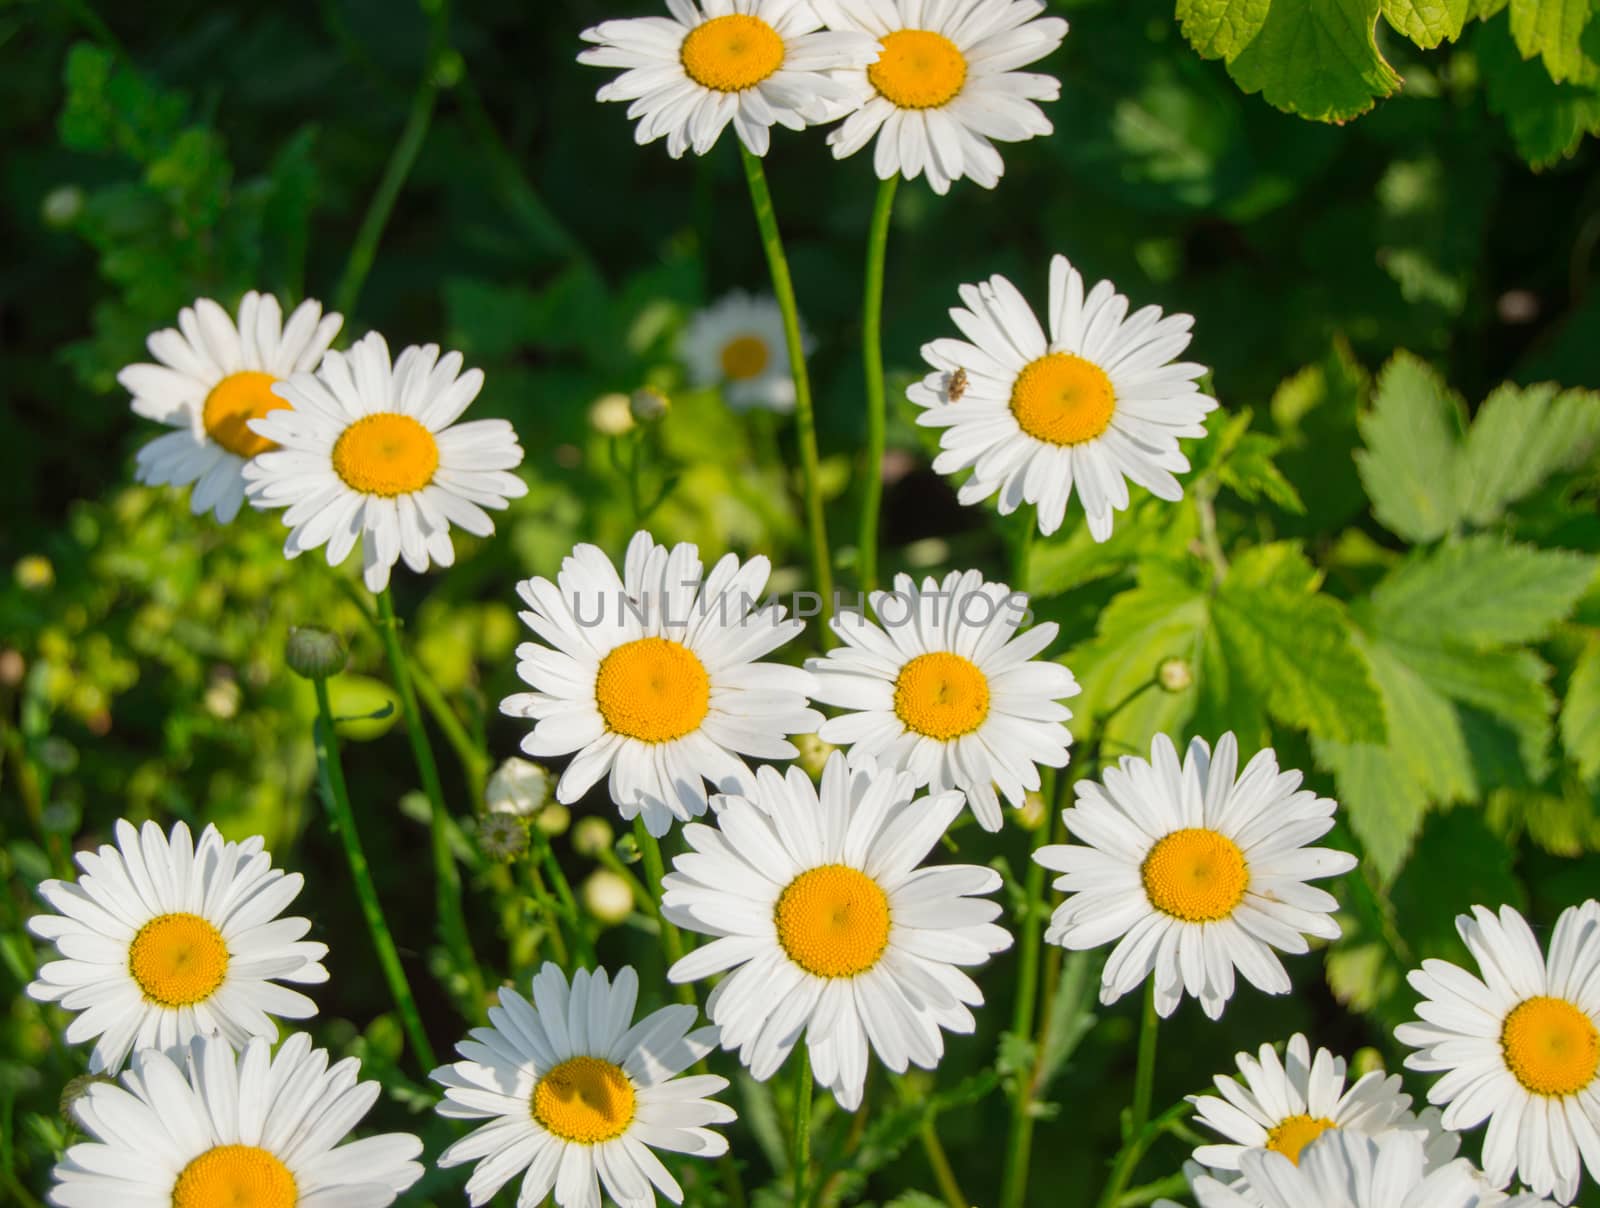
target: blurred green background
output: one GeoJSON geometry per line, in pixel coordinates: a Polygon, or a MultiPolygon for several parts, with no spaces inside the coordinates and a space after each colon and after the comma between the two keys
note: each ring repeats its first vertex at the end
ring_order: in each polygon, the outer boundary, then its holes
{"type": "MultiPolygon", "coordinates": [[[[0,823],[4,836],[0,1161],[10,1186],[41,1194],[66,1131],[55,1098],[85,1057],[51,1042],[61,1018],[19,996],[37,957],[20,924],[34,908],[30,887],[121,816],[218,822],[231,836],[264,832],[279,864],[308,873],[297,908],[333,948],[314,1031],[323,1044],[360,1053],[392,1087],[371,1123],[421,1131],[433,1155],[448,1139],[407,1067],[337,850],[313,798],[309,692],[281,668],[286,626],[317,621],[354,638],[356,672],[382,678],[381,657],[333,575],[314,558],[284,562],[278,517],[247,514],[227,530],[189,514],[182,493],[132,486],[133,450],[158,432],[131,414],[114,374],[198,295],[232,306],[248,287],[335,303],[359,227],[407,125],[423,139],[343,332],[457,347],[488,375],[474,414],[510,418],[523,441],[530,490],[484,543],[458,537],[458,569],[396,580],[418,657],[495,760],[513,753],[521,731],[494,708],[514,686],[515,580],[550,573],[579,539],[620,552],[631,526],[623,483],[588,413],[599,397],[653,382],[675,398],[656,441],[659,538],[773,556],[782,588],[800,586],[805,553],[792,483],[764,453],[787,427],[731,416],[714,392],[685,390],[673,345],[691,312],[731,288],[764,289],[766,275],[734,147],[682,162],[634,144],[621,107],[592,101],[606,74],[576,65],[577,32],[603,18],[658,11],[636,0],[390,3],[0,2],[0,6],[0,398],[11,439],[0,443],[0,823]]],[[[1155,727],[1216,733],[1227,720],[1344,799],[1369,868],[1338,893],[1355,905],[1335,961],[1291,961],[1303,992],[1286,1001],[1242,991],[1218,1027],[1187,1007],[1165,1034],[1157,1103],[1199,1088],[1232,1051],[1305,1028],[1338,1052],[1374,1045],[1395,1060],[1383,1027],[1405,1015],[1400,972],[1421,953],[1455,954],[1450,917],[1476,900],[1529,905],[1540,920],[1594,891],[1600,698],[1592,394],[1561,411],[1519,400],[1504,418],[1547,427],[1554,451],[1499,445],[1536,463],[1537,482],[1435,531],[1397,517],[1394,459],[1411,448],[1423,477],[1444,465],[1476,404],[1502,382],[1600,388],[1600,179],[1593,140],[1530,170],[1492,85],[1522,69],[1503,13],[1433,52],[1379,29],[1404,90],[1347,125],[1314,124],[1244,94],[1220,63],[1201,60],[1158,0],[1056,0],[1073,29],[1045,69],[1063,81],[1052,136],[1009,148],[1000,189],[902,187],[890,242],[884,327],[892,409],[884,556],[892,569],[974,565],[1004,575],[1007,541],[982,509],[959,509],[901,397],[961,284],[1001,271],[1041,303],[1053,251],[1143,303],[1197,315],[1193,346],[1227,414],[1194,458],[1236,565],[1333,611],[1387,729],[1331,723],[1261,687],[1258,702],[1193,690],[1126,713],[1104,750],[1146,747],[1155,727]],[[1462,629],[1460,645],[1504,655],[1511,679],[1439,694],[1454,747],[1422,749],[1395,701],[1403,677],[1381,653],[1384,581],[1411,566],[1402,552],[1478,529],[1537,553],[1584,551],[1515,624],[1462,629]],[[1402,361],[1372,402],[1373,374],[1400,348],[1430,362],[1438,377],[1402,361]]],[[[777,132],[767,165],[810,332],[835,546],[847,589],[863,420],[858,357],[859,272],[874,185],[867,156],[834,163],[820,135],[777,132]]],[[[1175,563],[1195,570],[1192,524],[1139,504],[1104,550],[1067,535],[1038,551],[1032,583],[1086,687],[1078,733],[1168,653],[1204,661],[1211,639],[1176,615],[1196,581],[1159,577],[1175,563]]],[[[379,880],[441,1050],[464,1026],[429,984],[429,894],[414,892],[425,819],[399,729],[348,749],[346,764],[379,880]]],[[[1046,1089],[1031,1203],[1087,1204],[1116,1138],[1136,1011],[1111,1008],[1046,1089]]],[[[952,1039],[940,1088],[964,1086],[937,1123],[969,1197],[990,1204],[999,1180],[1002,1079],[1035,1055],[1000,1042],[1015,966],[1008,955],[981,977],[992,1002],[974,1039],[952,1039]]],[[[931,1181],[912,1142],[925,1105],[887,1112],[848,1188],[880,1202],[931,1181]]],[[[465,840],[471,918],[499,971],[527,977],[516,906],[465,840]]],[[[602,957],[642,963],[648,1003],[663,999],[655,937],[630,924],[603,932],[602,957]]],[[[754,1187],[770,1177],[760,1099],[743,1087],[734,1143],[754,1187]]],[[[1480,601],[1518,584],[1471,558],[1451,582],[1480,601]]],[[[983,838],[960,832],[962,859],[1023,861],[1021,837],[983,838]]],[[[432,1173],[411,1201],[457,1203],[459,1177],[432,1173]]],[[[819,1144],[847,1165],[848,1128],[835,1118],[819,1144]]],[[[559,835],[553,843],[577,881],[594,866],[559,835]]],[[[472,781],[447,766],[447,790],[464,816],[472,781]]],[[[1173,1142],[1145,1171],[1170,1174],[1185,1152],[1173,1142]]],[[[718,1203],[716,1190],[686,1170],[692,1203],[718,1203]]]]}

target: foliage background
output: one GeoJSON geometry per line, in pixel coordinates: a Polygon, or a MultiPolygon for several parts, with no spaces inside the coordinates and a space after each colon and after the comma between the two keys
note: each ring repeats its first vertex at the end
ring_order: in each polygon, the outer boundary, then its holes
{"type": "MultiPolygon", "coordinates": [[[[1219,1026],[1186,1007],[1164,1035],[1157,1103],[1200,1088],[1230,1052],[1304,1028],[1333,1049],[1399,1058],[1387,1031],[1411,1006],[1402,972],[1425,955],[1460,956],[1450,919],[1473,902],[1518,904],[1543,927],[1600,878],[1600,600],[1595,458],[1600,388],[1600,175],[1583,130],[1600,122],[1600,22],[1587,4],[1251,0],[1056,0],[1074,28],[1046,68],[1063,81],[1054,136],[1009,149],[1000,190],[902,188],[890,246],[885,327],[892,402],[885,560],[898,569],[973,564],[1004,575],[1008,543],[990,515],[957,507],[899,397],[961,283],[1002,271],[1042,299],[1047,255],[1058,250],[1133,297],[1197,315],[1195,346],[1223,405],[1179,509],[1140,502],[1104,548],[1071,531],[1035,550],[1028,577],[1041,614],[1064,623],[1058,651],[1085,684],[1074,732],[1107,753],[1146,748],[1151,734],[1237,731],[1248,750],[1269,742],[1347,808],[1337,840],[1367,857],[1338,887],[1347,937],[1325,955],[1290,962],[1299,992],[1281,1001],[1242,991],[1219,1026]],[[1170,654],[1192,661],[1193,688],[1145,692],[1107,728],[1097,721],[1170,654]],[[1315,50],[1353,76],[1275,53],[1310,19],[1315,50]]],[[[765,275],[733,148],[683,163],[634,146],[620,109],[591,102],[601,76],[573,63],[580,28],[653,6],[624,0],[287,3],[92,5],[0,2],[0,393],[11,438],[0,447],[0,811],[6,880],[0,946],[0,1166],[9,1187],[41,1194],[65,1133],[55,1098],[84,1056],[51,1043],[60,1020],[19,995],[34,966],[31,886],[120,816],[214,820],[233,836],[264,831],[279,863],[309,874],[299,907],[333,948],[317,1037],[363,1056],[392,1087],[371,1122],[421,1131],[435,1154],[446,1139],[411,1080],[336,849],[311,794],[310,697],[280,666],[285,626],[312,619],[355,634],[357,671],[381,679],[381,660],[331,573],[280,559],[277,517],[245,516],[227,531],[189,515],[181,496],[131,487],[132,452],[154,432],[131,415],[113,376],[197,294],[232,302],[250,287],[335,299],[364,213],[409,115],[432,119],[345,330],[458,347],[489,376],[477,413],[511,418],[527,450],[531,495],[449,575],[398,582],[420,657],[497,759],[514,752],[518,731],[493,709],[512,684],[513,581],[550,572],[577,539],[619,550],[630,526],[624,489],[586,413],[597,396],[655,381],[676,395],[659,441],[677,477],[651,524],[659,537],[773,555],[784,587],[803,581],[798,514],[764,426],[731,418],[712,394],[681,391],[672,343],[690,311],[731,287],[762,289],[765,275]]],[[[859,266],[873,185],[865,158],[834,164],[818,136],[778,135],[768,164],[810,330],[837,546],[848,545],[862,431],[857,344],[859,266]]],[[[1036,1144],[1033,1202],[1086,1204],[1113,1148],[1136,1011],[1120,1003],[1055,1064],[1036,1144]]],[[[977,1077],[937,1121],[968,1195],[989,1204],[999,1180],[997,1052],[1006,1086],[1036,1055],[1002,1033],[1015,965],[1010,955],[987,970],[979,1036],[953,1042],[940,1087],[977,1077]]],[[[429,962],[426,894],[406,893],[423,829],[398,731],[347,753],[367,841],[415,978],[429,962]]],[[[925,1104],[888,1114],[847,1185],[880,1202],[929,1179],[910,1140],[925,1104]]],[[[521,978],[491,874],[464,844],[478,946],[521,978]]],[[[762,1105],[745,1086],[735,1144],[756,1184],[769,1174],[762,1105]]],[[[603,957],[659,969],[653,937],[629,925],[602,936],[603,957]]],[[[1023,839],[967,832],[961,857],[1023,867],[1023,839]]],[[[462,1028],[442,993],[423,1004],[442,1047],[462,1028]]],[[[456,1202],[458,1179],[433,1175],[415,1202],[456,1202]]],[[[1144,1172],[1175,1171],[1184,1149],[1170,1142],[1144,1172]]],[[[591,863],[555,839],[575,878],[591,863]]],[[[447,785],[464,813],[471,779],[447,785]]]]}

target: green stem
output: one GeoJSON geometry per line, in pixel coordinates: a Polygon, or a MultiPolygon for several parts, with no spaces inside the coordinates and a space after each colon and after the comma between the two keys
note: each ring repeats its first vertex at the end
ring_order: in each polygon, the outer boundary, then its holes
{"type": "MultiPolygon", "coordinates": [[[[531,893],[545,921],[552,948],[558,964],[565,969],[569,963],[569,952],[561,927],[563,914],[552,898],[532,854],[523,861],[531,893]]],[[[534,842],[545,851],[549,850],[548,838],[534,826],[534,842]]]]}
{"type": "Polygon", "coordinates": [[[431,24],[429,43],[422,72],[405,126],[391,153],[383,175],[370,201],[350,251],[345,268],[334,294],[334,310],[347,316],[351,314],[374,261],[378,245],[393,208],[426,138],[435,108],[439,87],[439,62],[447,46],[449,11],[447,0],[433,0],[431,24]]]}
{"type": "Polygon", "coordinates": [[[319,716],[314,731],[314,742],[322,795],[342,844],[357,898],[384,975],[412,1049],[426,1072],[435,1067],[436,1058],[423,1028],[414,997],[381,906],[359,836],[345,782],[326,679],[320,677],[313,680],[319,716]]]}
{"type": "Polygon", "coordinates": [[[886,249],[898,174],[880,182],[870,223],[863,296],[863,353],[867,423],[867,448],[858,539],[858,562],[862,591],[876,591],[878,579],[878,549],[880,512],[883,487],[882,466],[886,441],[886,409],[881,329],[886,249]]]}
{"type": "Polygon", "coordinates": [[[941,1194],[949,1208],[968,1208],[971,1203],[963,1194],[937,1132],[935,1120],[931,1116],[923,1121],[920,1131],[923,1147],[941,1194]]]}
{"type": "MultiPolygon", "coordinates": [[[[739,144],[755,217],[760,231],[775,295],[783,315],[785,339],[795,391],[795,421],[804,481],[807,527],[811,542],[811,557],[815,587],[823,599],[824,621],[831,615],[833,604],[832,564],[821,489],[820,468],[813,402],[793,284],[761,158],[739,144]]],[[[824,623],[821,642],[826,647],[832,644],[832,630],[824,623]]]]}
{"type": "MultiPolygon", "coordinates": [[[[554,887],[561,909],[573,931],[576,953],[580,964],[591,968],[598,967],[593,943],[565,872],[562,868],[547,837],[535,829],[535,834],[540,845],[540,858],[550,882],[554,887]]],[[[538,870],[532,870],[536,878],[538,870]]]]}
{"type": "Polygon", "coordinates": [[[1113,1208],[1120,1203],[1123,1192],[1150,1142],[1161,1129],[1149,1123],[1158,1027],[1159,1022],[1155,1006],[1154,979],[1147,981],[1138,1051],[1134,1093],[1124,1134],[1124,1142],[1114,1161],[1113,1169],[1098,1203],[1099,1208],[1113,1208]]]}
{"type": "MultiPolygon", "coordinates": [[[[1035,832],[1030,849],[1028,870],[1024,890],[1024,911],[1019,942],[1019,961],[1011,1032],[1018,1037],[1032,1037],[1042,943],[1043,901],[1046,869],[1033,857],[1051,835],[1049,820],[1045,819],[1035,832]]],[[[1032,1080],[1020,1076],[1012,1102],[1012,1115],[1000,1202],[1003,1208],[1020,1208],[1025,1195],[1031,1151],[1032,1118],[1031,1114],[1032,1080]]]]}
{"type": "Polygon", "coordinates": [[[41,1202],[28,1191],[10,1172],[0,1170],[0,1185],[12,1198],[17,1208],[43,1208],[41,1202]]]}
{"type": "Polygon", "coordinates": [[[796,1073],[791,1164],[793,1180],[793,1201],[797,1208],[805,1208],[810,1201],[808,1186],[811,1155],[811,1117],[813,1081],[808,1049],[803,1040],[796,1047],[796,1073]]]}
{"type": "Polygon", "coordinates": [[[472,949],[462,903],[460,874],[449,843],[449,819],[437,766],[419,711],[417,697],[407,659],[401,645],[389,587],[377,595],[379,629],[399,696],[407,732],[424,791],[430,803],[430,835],[435,877],[435,902],[440,932],[458,976],[466,981],[474,1018],[483,1008],[485,993],[482,975],[472,949]]]}
{"type": "Polygon", "coordinates": [[[418,697],[455,753],[462,768],[473,806],[481,808],[485,798],[485,788],[491,761],[486,751],[474,742],[437,683],[419,666],[412,666],[412,680],[418,697]]]}
{"type": "MultiPolygon", "coordinates": [[[[659,895],[665,874],[664,863],[659,842],[646,828],[641,815],[634,820],[634,831],[644,862],[647,887],[654,887],[655,894],[659,895]]],[[[682,933],[652,901],[655,916],[660,922],[665,953],[669,969],[684,957],[685,947],[682,933]]],[[[686,982],[676,985],[679,1001],[691,1006],[697,1004],[693,986],[686,982]]]]}

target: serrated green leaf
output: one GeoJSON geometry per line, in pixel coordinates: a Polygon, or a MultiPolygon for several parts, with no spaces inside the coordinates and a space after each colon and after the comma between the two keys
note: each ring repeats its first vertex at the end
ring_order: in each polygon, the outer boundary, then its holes
{"type": "Polygon", "coordinates": [[[1460,35],[1470,7],[1469,0],[1383,0],[1383,13],[1389,24],[1416,44],[1424,48],[1432,48],[1447,40],[1453,41],[1460,35]]]}
{"type": "Polygon", "coordinates": [[[1313,739],[1313,751],[1318,763],[1334,773],[1339,802],[1367,860],[1383,885],[1392,881],[1406,862],[1428,811],[1429,799],[1422,789],[1406,772],[1396,755],[1386,747],[1368,744],[1339,744],[1313,739]]]}
{"type": "Polygon", "coordinates": [[[1290,523],[1293,531],[1325,531],[1342,525],[1365,510],[1366,497],[1351,454],[1357,445],[1357,417],[1370,395],[1371,380],[1346,343],[1338,341],[1326,357],[1282,382],[1274,393],[1270,410],[1283,445],[1276,461],[1312,509],[1305,523],[1290,523]]]}
{"type": "Polygon", "coordinates": [[[1524,60],[1540,56],[1551,79],[1557,83],[1593,83],[1596,76],[1595,66],[1582,51],[1581,38],[1594,10],[1592,0],[1510,0],[1510,27],[1515,44],[1524,60]]]}
{"type": "Polygon", "coordinates": [[[1600,444],[1600,393],[1576,389],[1558,393],[1559,387],[1548,383],[1523,388],[1508,383],[1493,391],[1479,409],[1469,430],[1459,465],[1459,491],[1463,516],[1474,524],[1488,524],[1501,516],[1507,505],[1524,498],[1555,473],[1582,465],[1600,444]]]}
{"type": "Polygon", "coordinates": [[[1202,57],[1231,59],[1258,35],[1272,5],[1272,0],[1177,0],[1176,15],[1184,36],[1202,57]]]}
{"type": "Polygon", "coordinates": [[[1560,718],[1560,734],[1563,747],[1584,780],[1594,780],[1600,773],[1600,638],[1592,639],[1580,657],[1569,680],[1560,718]]]}
{"type": "Polygon", "coordinates": [[[1489,822],[1513,840],[1525,834],[1542,849],[1554,855],[1569,859],[1600,848],[1600,823],[1593,794],[1575,784],[1562,793],[1523,788],[1503,789],[1491,794],[1486,812],[1489,822]]]}
{"type": "Polygon", "coordinates": [[[1522,60],[1504,19],[1483,24],[1474,41],[1484,78],[1488,107],[1506,121],[1519,154],[1536,168],[1546,167],[1574,154],[1586,135],[1600,133],[1600,90],[1591,85],[1557,84],[1540,63],[1522,60]]]}
{"type": "Polygon", "coordinates": [[[1293,485],[1287,480],[1274,462],[1281,444],[1276,438],[1262,433],[1245,433],[1230,456],[1219,468],[1218,475],[1221,482],[1246,502],[1256,502],[1264,498],[1286,511],[1299,515],[1305,514],[1305,505],[1293,485]]]}
{"type": "Polygon", "coordinates": [[[1400,78],[1378,50],[1375,31],[1381,0],[1274,0],[1254,37],[1228,57],[1230,74],[1246,93],[1259,92],[1273,106],[1314,120],[1341,122],[1366,112],[1377,99],[1388,96],[1400,85],[1400,78]]]}
{"type": "Polygon", "coordinates": [[[1378,377],[1372,410],[1360,418],[1359,426],[1366,448],[1355,453],[1357,466],[1379,522],[1395,534],[1415,542],[1433,541],[1451,529],[1460,517],[1456,496],[1458,441],[1464,426],[1464,405],[1432,367],[1405,351],[1392,358],[1378,377]]]}
{"type": "MultiPolygon", "coordinates": [[[[1551,668],[1529,650],[1483,651],[1410,643],[1394,647],[1396,654],[1438,692],[1504,723],[1516,736],[1519,757],[1530,779],[1541,780],[1550,769],[1549,748],[1553,732],[1554,698],[1547,685],[1551,668]]],[[[1477,740],[1469,718],[1463,717],[1469,747],[1478,761],[1477,740]]],[[[1491,777],[1484,777],[1483,788],[1492,788],[1491,777]]],[[[1497,773],[1492,779],[1506,780],[1505,773],[1497,773]]]]}

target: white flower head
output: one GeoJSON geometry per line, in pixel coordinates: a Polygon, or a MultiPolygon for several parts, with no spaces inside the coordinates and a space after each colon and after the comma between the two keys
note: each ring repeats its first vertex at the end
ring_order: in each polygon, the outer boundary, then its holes
{"type": "Polygon", "coordinates": [[[726,403],[737,412],[759,407],[781,413],[792,412],[796,400],[781,311],[774,299],[734,290],[692,317],[682,337],[681,351],[692,383],[698,386],[720,385],[726,403]]]}
{"type": "Polygon", "coordinates": [[[716,1047],[716,1028],[694,1029],[694,1006],[666,1006],[633,1023],[639,981],[632,967],[624,967],[612,982],[605,970],[576,972],[571,979],[549,962],[532,981],[532,1002],[508,987],[499,991],[499,1005],[488,1010],[490,1026],[475,1028],[456,1048],[462,1060],[433,1070],[431,1077],[446,1089],[437,1110],[447,1118],[486,1121],[439,1156],[441,1167],[478,1163],[465,1188],[470,1205],[486,1204],[512,1177],[523,1176],[517,1204],[535,1206],[552,1194],[558,1208],[600,1208],[601,1191],[624,1208],[652,1208],[658,1190],[674,1203],[682,1203],[682,1189],[652,1151],[656,1148],[710,1158],[726,1153],[726,1139],[704,1126],[734,1121],[735,1111],[710,1098],[728,1085],[724,1077],[680,1074],[716,1047]]]}
{"type": "Polygon", "coordinates": [[[1457,918],[1457,929],[1479,968],[1478,976],[1444,960],[1428,960],[1408,978],[1423,1000],[1416,1009],[1421,1021],[1400,1026],[1395,1033],[1400,1042],[1417,1049],[1406,1061],[1408,1068],[1444,1074],[1429,1090],[1429,1102],[1444,1106],[1444,1126],[1463,1131],[1488,1121],[1481,1164],[1495,1185],[1503,1185],[1514,1175],[1535,1192],[1568,1204],[1576,1195],[1583,1166],[1600,1179],[1600,903],[1591,900],[1561,912],[1545,954],[1523,916],[1507,905],[1496,914],[1481,906],[1457,918]]]}
{"type": "Polygon", "coordinates": [[[488,812],[509,814],[529,819],[551,801],[551,774],[542,765],[513,755],[503,761],[489,778],[485,787],[485,805],[488,812]]]}
{"type": "Polygon", "coordinates": [[[800,668],[756,661],[799,634],[804,626],[777,605],[755,606],[770,573],[769,560],[725,555],[706,576],[695,545],[660,546],[643,530],[630,540],[622,575],[595,545],[578,545],[564,562],[555,582],[539,577],[522,582],[517,589],[528,609],[519,615],[547,646],[528,641],[517,648],[519,676],[534,690],[502,700],[501,712],[536,721],[521,747],[536,759],[577,752],[556,786],[557,800],[573,804],[603,777],[624,820],[642,816],[651,835],[664,835],[674,819],[694,818],[707,810],[706,781],[725,793],[750,789],[755,783],[743,756],[791,760],[799,752],[784,736],[814,732],[823,719],[806,704],[812,677],[800,668]]]}
{"type": "Polygon", "coordinates": [[[120,370],[117,380],[131,393],[134,413],[175,429],[143,446],[137,454],[137,480],[154,485],[193,486],[189,505],[196,516],[211,511],[224,524],[234,519],[246,495],[242,473],[245,463],[274,444],[249,429],[249,421],[290,405],[272,387],[294,373],[314,371],[343,323],[339,314],[323,315],[319,301],[302,301],[284,325],[278,299],[252,291],[243,295],[236,319],[214,300],[204,297],[179,313],[179,329],[163,329],[148,336],[148,348],[159,364],[135,363],[120,370]]]}
{"type": "Polygon", "coordinates": [[[943,1031],[969,1035],[976,1025],[970,1007],[982,1005],[982,993],[960,967],[978,965],[1010,946],[1011,937],[992,921],[1002,912],[998,903],[971,896],[993,892],[1002,884],[994,870],[970,865],[920,866],[963,806],[958,792],[914,799],[915,784],[909,772],[880,772],[868,763],[851,770],[838,753],[824,767],[820,791],[796,765],[783,774],[761,767],[753,796],[724,798],[714,827],[694,823],[683,830],[689,847],[663,881],[662,911],[680,927],[717,937],[673,965],[668,977],[679,983],[731,970],[707,998],[706,1013],[721,1029],[722,1048],[735,1050],[757,1080],[770,1079],[803,1036],[815,1078],[848,1111],[861,1103],[869,1048],[888,1069],[935,1068],[943,1055],[943,1031]]]}
{"type": "Polygon", "coordinates": [[[1272,749],[1261,750],[1236,778],[1237,742],[1231,733],[1219,739],[1214,754],[1204,740],[1194,738],[1181,765],[1171,739],[1157,734],[1150,761],[1126,755],[1099,782],[1079,781],[1075,806],[1062,812],[1067,828],[1082,844],[1043,846],[1034,856],[1045,868],[1062,873],[1054,887],[1071,895],[1056,909],[1045,937],[1070,949],[1088,949],[1119,940],[1103,971],[1100,1000],[1111,1003],[1153,975],[1156,1009],[1162,1017],[1172,1014],[1185,992],[1198,1000],[1208,1017],[1219,1018],[1234,989],[1235,969],[1266,994],[1286,994],[1292,986],[1276,952],[1308,952],[1307,935],[1330,941],[1339,937],[1335,898],[1305,882],[1349,872],[1357,859],[1342,851],[1304,846],[1332,828],[1336,803],[1301,788],[1301,773],[1280,770],[1272,749]]]}
{"type": "Polygon", "coordinates": [[[756,156],[766,155],[773,124],[796,130],[835,118],[850,109],[856,94],[848,82],[834,78],[832,71],[870,63],[877,52],[873,39],[863,33],[826,31],[807,0],[666,0],[671,16],[608,20],[581,33],[582,40],[597,44],[577,56],[582,64],[625,69],[596,93],[599,101],[629,101],[629,120],[637,120],[635,139],[641,146],[666,136],[668,153],[675,159],[691,148],[697,156],[709,152],[730,122],[743,145],[756,156]]]}
{"type": "Polygon", "coordinates": [[[120,1086],[106,1081],[89,1086],[74,1103],[74,1114],[93,1141],[70,1146],[56,1167],[49,1202],[63,1208],[215,1208],[246,1204],[254,1208],[384,1208],[422,1176],[420,1139],[394,1132],[339,1144],[373,1106],[382,1089],[377,1081],[359,1081],[359,1061],[351,1057],[330,1065],[328,1052],[312,1048],[310,1036],[295,1032],[273,1055],[267,1039],[254,1036],[239,1056],[219,1037],[195,1037],[172,1057],[150,1048],[137,1053],[120,1086]]]}
{"type": "Polygon", "coordinates": [[[925,176],[935,193],[945,194],[953,181],[968,177],[986,189],[995,187],[1005,167],[994,142],[1016,142],[1051,133],[1053,126],[1035,101],[1056,101],[1061,87],[1053,76],[1015,70],[1055,52],[1068,30],[1065,19],[1042,16],[1044,0],[812,0],[830,29],[860,31],[877,40],[879,54],[873,63],[838,70],[835,75],[856,87],[860,105],[827,139],[837,159],[852,155],[876,136],[874,168],[878,178],[925,176]]]}
{"type": "Polygon", "coordinates": [[[974,471],[958,492],[961,503],[970,505],[997,495],[1000,514],[1009,515],[1025,502],[1036,507],[1040,532],[1048,537],[1060,528],[1075,488],[1095,541],[1110,538],[1114,513],[1129,507],[1129,481],[1173,502],[1183,497],[1175,475],[1190,469],[1177,438],[1204,436],[1203,419],[1217,404],[1194,387],[1205,367],[1172,360],[1190,344],[1191,315],[1165,316],[1153,305],[1128,315],[1129,300],[1103,280],[1086,293],[1081,275],[1059,254],[1050,263],[1048,331],[1013,284],[1002,276],[959,288],[962,305],[949,313],[966,340],[943,338],[923,346],[922,355],[935,370],[908,390],[922,426],[944,429],[933,468],[941,474],[974,471]],[[959,392],[949,389],[960,373],[965,384],[959,392]]]}
{"type": "Polygon", "coordinates": [[[251,503],[259,509],[285,508],[284,523],[292,528],[284,548],[288,558],[325,545],[329,566],[342,563],[359,539],[362,543],[365,583],[375,593],[387,587],[392,566],[401,559],[415,572],[453,564],[452,525],[482,538],[495,527],[483,508],[504,509],[509,499],[526,494],[526,484],[512,472],[524,458],[511,424],[500,419],[455,423],[481,389],[484,374],[475,368],[462,373],[463,357],[455,351],[441,356],[437,345],[407,347],[392,364],[387,344],[379,333],[369,333],[346,353],[328,352],[318,374],[298,373],[276,389],[293,407],[250,422],[252,431],[282,447],[260,455],[243,470],[251,503]]]}
{"type": "Polygon", "coordinates": [[[1059,626],[1048,622],[1019,634],[1028,598],[1003,584],[987,583],[978,571],[952,571],[940,581],[928,576],[919,587],[908,575],[897,575],[892,592],[873,592],[870,601],[877,624],[854,612],[841,612],[830,624],[845,644],[806,664],[816,679],[815,699],[853,711],[825,722],[817,735],[822,741],[849,746],[853,766],[870,759],[883,769],[910,770],[918,786],[962,790],[982,827],[997,832],[1003,823],[996,786],[1014,808],[1022,808],[1027,793],[1041,788],[1038,766],[1063,767],[1068,763],[1071,736],[1065,724],[1072,714],[1060,701],[1081,691],[1069,669],[1036,657],[1054,640],[1059,626]]]}
{"type": "Polygon", "coordinates": [[[261,836],[229,843],[209,824],[195,844],[186,823],[177,822],[169,835],[148,820],[140,831],[121,819],[115,826],[117,844],[75,854],[83,875],[75,882],[44,880],[38,893],[57,913],[30,918],[29,931],[55,944],[63,959],[44,964],[28,995],[79,1013],[64,1032],[68,1044],[94,1039],[90,1071],[116,1073],[133,1050],[183,1047],[197,1034],[215,1034],[238,1049],[252,1036],[277,1039],[272,1016],[301,1020],[317,1013],[313,1000],[278,983],[318,984],[327,981],[324,943],[303,940],[311,925],[305,918],[279,916],[303,887],[303,876],[273,868],[261,836]]]}

